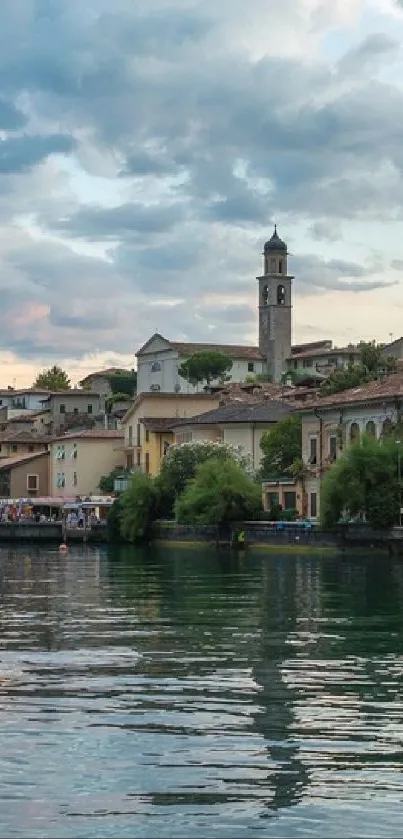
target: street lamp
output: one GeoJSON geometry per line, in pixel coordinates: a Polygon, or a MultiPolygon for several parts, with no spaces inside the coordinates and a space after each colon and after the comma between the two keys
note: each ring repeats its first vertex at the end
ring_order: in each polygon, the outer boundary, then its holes
{"type": "Polygon", "coordinates": [[[402,527],[401,496],[401,461],[400,444],[401,440],[396,440],[397,450],[397,461],[398,473],[399,495],[399,526],[402,527]]]}

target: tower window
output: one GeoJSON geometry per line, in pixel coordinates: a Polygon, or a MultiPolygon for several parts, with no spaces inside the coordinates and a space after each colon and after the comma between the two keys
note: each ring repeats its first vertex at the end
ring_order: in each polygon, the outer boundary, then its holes
{"type": "Polygon", "coordinates": [[[269,291],[268,285],[263,286],[262,297],[263,304],[265,307],[268,303],[269,291]]]}
{"type": "Polygon", "coordinates": [[[279,285],[277,289],[277,304],[280,305],[285,305],[285,289],[283,285],[279,285]]]}
{"type": "Polygon", "coordinates": [[[279,273],[282,274],[283,272],[283,261],[281,258],[279,261],[279,273]]]}
{"type": "Polygon", "coordinates": [[[248,362],[248,371],[249,373],[253,373],[254,371],[254,362],[248,362]]]}

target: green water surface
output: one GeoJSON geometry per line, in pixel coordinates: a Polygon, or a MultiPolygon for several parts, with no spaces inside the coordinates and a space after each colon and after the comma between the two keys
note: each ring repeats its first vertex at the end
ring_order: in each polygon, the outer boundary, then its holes
{"type": "Polygon", "coordinates": [[[66,557],[47,549],[0,550],[0,837],[194,837],[403,837],[403,562],[382,556],[278,556],[261,551],[245,555],[220,554],[205,548],[161,548],[149,550],[72,548],[66,557]]]}

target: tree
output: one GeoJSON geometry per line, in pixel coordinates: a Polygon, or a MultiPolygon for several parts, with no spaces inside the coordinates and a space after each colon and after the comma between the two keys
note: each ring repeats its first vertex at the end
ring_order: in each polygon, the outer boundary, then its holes
{"type": "Polygon", "coordinates": [[[110,494],[114,492],[114,485],[115,479],[121,476],[131,475],[131,471],[123,467],[115,467],[109,474],[101,477],[99,483],[99,488],[101,492],[106,494],[110,494]]]}
{"type": "Polygon", "coordinates": [[[184,490],[188,482],[194,478],[198,466],[213,457],[221,461],[232,460],[237,463],[245,472],[251,472],[250,458],[239,449],[220,443],[203,441],[195,443],[185,443],[179,446],[171,447],[163,460],[160,472],[155,481],[156,488],[159,496],[159,516],[164,517],[172,515],[175,501],[184,490]]]}
{"type": "Polygon", "coordinates": [[[292,471],[293,463],[302,460],[302,423],[301,416],[297,414],[291,414],[278,421],[273,429],[264,433],[261,440],[260,444],[263,455],[261,466],[261,477],[279,477],[292,471]]]}
{"type": "Polygon", "coordinates": [[[194,386],[203,382],[208,386],[215,380],[224,381],[229,379],[228,374],[232,367],[232,361],[230,357],[219,351],[213,349],[211,350],[201,351],[193,354],[180,365],[178,372],[180,376],[194,386]]]}
{"type": "Polygon", "coordinates": [[[320,395],[326,396],[365,384],[378,378],[381,373],[391,373],[396,371],[397,367],[396,359],[392,356],[385,356],[384,351],[384,345],[378,344],[374,341],[367,342],[361,341],[358,346],[360,351],[359,363],[351,363],[345,368],[338,370],[334,370],[322,384],[320,390],[320,395]]]}
{"type": "Polygon", "coordinates": [[[157,494],[154,482],[148,475],[140,474],[133,476],[129,486],[121,496],[121,506],[120,531],[122,536],[128,541],[134,543],[142,542],[148,537],[151,524],[155,518],[157,503],[157,494]]]}
{"type": "Polygon", "coordinates": [[[35,388],[45,389],[51,391],[60,391],[69,390],[71,386],[70,380],[65,371],[60,366],[55,365],[48,369],[41,371],[37,376],[33,386],[35,388]]]}
{"type": "Polygon", "coordinates": [[[377,440],[365,436],[360,443],[351,445],[324,476],[321,489],[321,519],[324,527],[329,528],[336,526],[344,514],[349,518],[364,517],[366,522],[374,529],[388,529],[398,521],[401,488],[398,479],[397,454],[396,441],[392,438],[377,440]]]}
{"type": "Polygon", "coordinates": [[[121,527],[123,508],[122,496],[118,496],[113,503],[108,512],[107,521],[107,535],[108,541],[115,542],[113,541],[118,541],[122,538],[121,527]]]}
{"type": "Polygon", "coordinates": [[[137,385],[137,372],[133,370],[131,371],[123,372],[117,372],[108,377],[108,380],[112,395],[116,395],[121,396],[122,399],[127,399],[132,397],[136,393],[137,385]]]}
{"type": "Polygon", "coordinates": [[[261,512],[261,486],[251,478],[232,460],[224,460],[213,457],[197,467],[195,478],[189,482],[184,491],[177,500],[175,504],[176,519],[181,523],[190,524],[214,524],[219,525],[242,521],[254,518],[261,512]]]}

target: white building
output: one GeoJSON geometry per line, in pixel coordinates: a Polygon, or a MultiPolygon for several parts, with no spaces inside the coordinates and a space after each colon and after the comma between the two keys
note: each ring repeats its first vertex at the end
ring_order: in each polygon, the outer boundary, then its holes
{"type": "Polygon", "coordinates": [[[195,393],[203,390],[203,385],[193,386],[179,376],[178,370],[182,363],[193,353],[208,350],[217,350],[228,355],[234,364],[229,374],[231,380],[237,382],[244,382],[248,375],[259,374],[263,373],[266,368],[265,359],[260,352],[258,347],[235,345],[217,345],[198,343],[187,343],[170,341],[156,332],[137,353],[137,390],[139,394],[149,392],[178,393],[195,393]]]}

